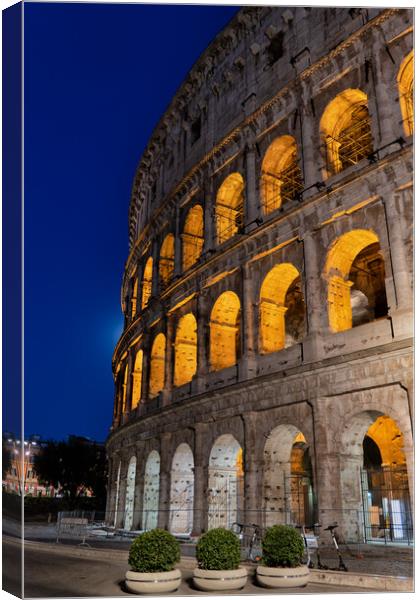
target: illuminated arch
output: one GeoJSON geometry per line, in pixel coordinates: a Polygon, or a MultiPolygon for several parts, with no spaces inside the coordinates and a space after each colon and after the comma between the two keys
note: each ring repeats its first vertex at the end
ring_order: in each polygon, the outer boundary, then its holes
{"type": "Polygon", "coordinates": [[[231,173],[224,181],[219,188],[216,199],[216,206],[215,210],[216,216],[216,226],[218,243],[222,243],[234,236],[243,225],[244,182],[242,175],[239,173],[231,173]]]}
{"type": "Polygon", "coordinates": [[[137,352],[134,366],[134,370],[132,375],[133,379],[132,396],[132,403],[131,408],[132,410],[136,409],[140,401],[141,395],[142,378],[143,358],[143,350],[141,349],[137,352]]]}
{"type": "Polygon", "coordinates": [[[149,394],[151,398],[155,397],[163,390],[165,378],[165,355],[166,339],[164,333],[159,333],[155,338],[152,346],[150,364],[149,394]]]}
{"type": "MultiPolygon", "coordinates": [[[[291,344],[286,343],[286,321],[285,317],[290,305],[286,300],[287,294],[291,287],[299,284],[301,321],[303,322],[303,298],[300,288],[300,274],[294,265],[288,263],[285,263],[274,266],[266,276],[261,287],[260,296],[260,349],[261,353],[268,353],[278,351],[291,344]]],[[[295,302],[291,309],[296,308],[295,302]]]]}
{"type": "Polygon", "coordinates": [[[194,265],[198,260],[201,254],[204,242],[204,235],[203,212],[201,205],[197,204],[189,210],[186,218],[182,235],[182,267],[184,271],[194,265]]]}
{"type": "Polygon", "coordinates": [[[132,287],[131,308],[131,319],[135,318],[137,311],[137,305],[138,285],[138,277],[134,277],[132,287]]]}
{"type": "Polygon", "coordinates": [[[159,264],[159,275],[161,283],[165,286],[168,284],[173,275],[174,269],[174,238],[173,234],[168,234],[165,238],[161,246],[159,264]]]}
{"type": "Polygon", "coordinates": [[[344,234],[334,242],[328,253],[323,276],[328,280],[328,312],[330,329],[334,332],[344,331],[353,327],[352,296],[351,288],[353,286],[368,298],[370,304],[375,311],[374,318],[386,314],[386,297],[384,276],[383,259],[380,252],[378,236],[372,231],[368,230],[357,229],[344,234]],[[363,266],[356,263],[360,260],[364,261],[363,266]]]}
{"type": "Polygon", "coordinates": [[[240,300],[234,292],[228,291],[220,295],[213,307],[210,319],[210,362],[211,370],[215,371],[236,365],[239,353],[239,348],[240,326],[239,322],[240,312],[240,300]]]}
{"type": "Polygon", "coordinates": [[[144,481],[143,504],[142,529],[147,531],[157,527],[159,503],[160,483],[160,455],[155,449],[149,453],[146,463],[144,481]]]}
{"type": "Polygon", "coordinates": [[[191,312],[182,317],[179,321],[176,333],[175,342],[174,373],[174,386],[180,386],[191,381],[197,370],[197,323],[195,317],[191,312]]]}
{"type": "Polygon", "coordinates": [[[294,138],[288,135],[284,135],[274,140],[266,151],[262,165],[261,184],[261,198],[264,214],[268,214],[277,209],[285,202],[296,198],[303,188],[302,177],[297,157],[297,146],[294,138]]]}
{"type": "Polygon", "coordinates": [[[142,309],[144,309],[147,305],[151,296],[152,288],[153,265],[153,261],[152,257],[149,257],[145,265],[143,274],[142,287],[142,309]]]}
{"type": "Polygon", "coordinates": [[[325,109],[320,122],[320,133],[326,148],[328,175],[339,172],[367,157],[373,151],[370,119],[368,108],[368,99],[365,93],[358,89],[347,89],[334,98],[325,109]]]}
{"type": "Polygon", "coordinates": [[[209,459],[208,482],[208,529],[212,529],[217,527],[230,528],[234,522],[238,521],[238,511],[242,510],[243,492],[243,452],[239,443],[232,434],[222,434],[215,442],[211,450],[209,459]]]}
{"type": "Polygon", "coordinates": [[[176,450],[173,458],[171,472],[170,507],[170,521],[169,530],[174,534],[187,534],[191,533],[193,525],[194,482],[194,459],[193,454],[189,445],[185,443],[181,443],[176,450]]]}
{"type": "Polygon", "coordinates": [[[404,133],[408,136],[412,135],[414,131],[414,116],[413,93],[414,63],[414,55],[412,50],[403,61],[400,67],[397,79],[399,91],[400,104],[403,122],[404,133]]]}

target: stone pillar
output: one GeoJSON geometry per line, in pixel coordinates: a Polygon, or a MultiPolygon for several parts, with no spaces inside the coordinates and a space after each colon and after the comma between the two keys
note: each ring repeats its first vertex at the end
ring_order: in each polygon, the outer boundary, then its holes
{"type": "Polygon", "coordinates": [[[145,333],[143,340],[143,365],[142,376],[141,391],[140,400],[139,404],[137,408],[137,415],[141,415],[142,405],[148,401],[149,391],[150,365],[150,356],[151,350],[150,343],[151,345],[150,333],[145,333]]]}
{"type": "Polygon", "coordinates": [[[208,323],[209,317],[207,294],[206,290],[201,292],[197,300],[197,337],[198,341],[197,356],[197,390],[201,392],[205,391],[205,382],[209,371],[208,356],[209,334],[208,336],[209,327],[208,323]]]}
{"type": "Polygon", "coordinates": [[[308,232],[303,238],[304,266],[305,270],[304,275],[305,289],[304,294],[304,298],[306,309],[306,315],[307,335],[303,342],[303,353],[305,362],[313,360],[318,356],[318,350],[319,338],[322,333],[324,324],[326,320],[326,299],[323,301],[321,289],[321,278],[322,268],[320,265],[318,257],[317,244],[313,236],[313,232],[308,232]]]}
{"type": "Polygon", "coordinates": [[[174,352],[175,330],[175,316],[171,314],[167,316],[166,329],[166,337],[165,360],[165,377],[164,388],[162,398],[164,407],[165,406],[171,403],[171,394],[173,387],[173,374],[174,352]]]}
{"type": "Polygon", "coordinates": [[[128,461],[125,456],[121,461],[121,466],[119,487],[118,500],[117,513],[115,523],[116,528],[121,528],[124,526],[125,510],[126,489],[127,485],[127,477],[128,461]]]}
{"type": "Polygon", "coordinates": [[[180,214],[179,205],[177,204],[176,208],[175,227],[174,262],[174,277],[180,276],[182,273],[182,244],[181,233],[180,214]]]}
{"type": "MultiPolygon", "coordinates": [[[[314,129],[315,120],[309,102],[308,98],[304,103],[301,119],[301,146],[300,150],[302,170],[304,179],[304,189],[308,190],[303,197],[313,195],[316,190],[312,187],[317,182],[321,180],[319,170],[316,159],[316,154],[319,155],[319,147],[320,143],[319,132],[314,129]]],[[[310,89],[307,93],[310,94],[310,89]]]]}
{"type": "Polygon", "coordinates": [[[251,412],[243,414],[244,430],[244,523],[254,523],[263,526],[262,513],[263,480],[264,464],[263,457],[261,457],[259,451],[260,445],[258,441],[259,437],[257,420],[258,416],[258,412],[251,412]]]}
{"type": "Polygon", "coordinates": [[[193,523],[192,536],[200,536],[207,528],[208,506],[208,463],[204,451],[204,445],[206,433],[206,425],[203,423],[197,423],[194,428],[195,433],[194,448],[194,502],[193,523]]]}
{"type": "Polygon", "coordinates": [[[152,253],[153,263],[152,280],[151,297],[159,297],[159,267],[160,247],[157,240],[155,238],[152,243],[152,253]]]}
{"type": "Polygon", "coordinates": [[[204,196],[204,241],[203,252],[205,253],[216,247],[215,217],[214,213],[215,199],[213,191],[213,185],[212,174],[208,168],[207,171],[207,176],[203,186],[204,196]]]}
{"type": "Polygon", "coordinates": [[[257,189],[255,155],[255,146],[254,141],[249,140],[245,150],[246,156],[246,177],[245,200],[245,209],[244,224],[249,225],[246,230],[248,233],[257,226],[256,219],[260,216],[259,211],[259,203],[257,189]]]}
{"type": "Polygon", "coordinates": [[[128,372],[127,376],[126,397],[126,408],[125,413],[126,419],[131,412],[132,402],[133,379],[134,363],[135,357],[132,349],[129,349],[127,359],[128,372]]]}
{"type": "Polygon", "coordinates": [[[142,524],[143,497],[144,489],[144,462],[143,447],[141,443],[136,443],[136,456],[137,460],[136,467],[135,493],[134,500],[133,523],[133,529],[136,530],[141,528],[142,524]]]}
{"type": "Polygon", "coordinates": [[[169,451],[171,435],[169,432],[163,432],[160,437],[160,446],[161,450],[160,455],[161,459],[160,468],[159,497],[158,528],[169,530],[170,516],[170,490],[171,468],[171,456],[169,456],[169,451]]]}
{"type": "Polygon", "coordinates": [[[241,337],[243,341],[243,355],[239,363],[239,376],[241,380],[248,379],[254,377],[256,373],[257,364],[257,358],[256,354],[257,350],[256,333],[257,329],[256,325],[254,299],[254,287],[253,274],[249,264],[245,264],[242,268],[243,295],[242,300],[242,326],[241,337]]]}

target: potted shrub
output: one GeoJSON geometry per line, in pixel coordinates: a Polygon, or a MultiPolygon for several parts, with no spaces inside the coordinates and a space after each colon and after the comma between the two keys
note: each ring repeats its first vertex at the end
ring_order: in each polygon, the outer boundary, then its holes
{"type": "Polygon", "coordinates": [[[198,566],[193,573],[193,580],[196,587],[201,590],[208,591],[213,591],[234,590],[241,589],[246,584],[247,578],[247,573],[246,569],[240,566],[240,542],[237,536],[231,531],[221,528],[217,528],[209,531],[201,536],[197,544],[196,551],[196,555],[198,566]]]}
{"type": "Polygon", "coordinates": [[[174,569],[175,565],[180,559],[180,551],[179,542],[169,532],[159,529],[154,529],[138,536],[131,544],[128,561],[131,569],[127,571],[125,576],[126,587],[130,592],[147,594],[154,593],[164,593],[175,591],[181,583],[181,573],[179,569],[174,569]]]}
{"type": "Polygon", "coordinates": [[[304,555],[304,544],[301,536],[295,528],[283,525],[276,525],[267,529],[262,541],[262,559],[256,570],[257,582],[263,586],[273,588],[299,587],[304,586],[308,583],[310,574],[308,566],[301,564],[302,559],[304,555]]]}

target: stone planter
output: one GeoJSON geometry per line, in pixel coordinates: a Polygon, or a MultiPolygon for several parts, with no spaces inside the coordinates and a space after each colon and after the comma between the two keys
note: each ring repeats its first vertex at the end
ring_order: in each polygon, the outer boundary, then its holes
{"type": "Polygon", "coordinates": [[[125,577],[126,588],[131,592],[139,594],[163,594],[177,590],[181,583],[182,576],[179,569],[175,569],[170,571],[164,572],[147,573],[143,572],[127,571],[125,577]]]}
{"type": "Polygon", "coordinates": [[[257,581],[262,586],[270,588],[281,588],[302,587],[307,585],[310,577],[310,573],[309,569],[305,564],[294,568],[282,567],[266,567],[258,564],[256,571],[257,581]]]}
{"type": "Polygon", "coordinates": [[[233,570],[206,570],[198,568],[194,569],[193,576],[193,581],[196,588],[205,591],[213,591],[236,590],[243,588],[247,581],[247,572],[245,568],[241,567],[233,570]]]}

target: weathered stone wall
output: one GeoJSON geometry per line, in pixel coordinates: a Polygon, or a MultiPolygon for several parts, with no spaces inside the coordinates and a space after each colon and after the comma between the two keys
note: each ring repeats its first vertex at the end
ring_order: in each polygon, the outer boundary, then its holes
{"type": "Polygon", "coordinates": [[[244,8],[199,59],[156,128],[136,173],[130,210],[130,249],[121,291],[127,324],[113,356],[116,392],[113,428],[107,446],[112,465],[108,503],[109,512],[118,511],[117,524],[123,524],[129,458],[137,456],[133,527],[141,526],[143,510],[152,504],[158,507],[157,524],[173,528],[175,478],[183,485],[191,463],[173,468],[174,456],[181,443],[192,450],[194,468],[192,531],[197,534],[208,526],[209,492],[215,482],[210,460],[212,449],[219,436],[231,436],[243,452],[243,488],[236,509],[246,521],[266,523],[287,518],[293,508],[290,457],[296,435],[302,434],[311,462],[315,509],[322,523],[338,520],[348,540],[362,537],[360,471],[363,464],[363,436],[381,414],[391,417],[402,434],[409,481],[412,487],[412,210],[412,140],[403,127],[398,80],[400,66],[412,49],[412,12],[408,10],[293,8],[244,8]],[[335,332],[331,325],[331,296],[338,291],[327,268],[335,242],[352,231],[369,232],[377,241],[385,275],[386,317],[335,332]],[[359,90],[367,97],[373,150],[353,165],[333,174],[327,169],[327,150],[321,134],[321,120],[331,102],[346,90],[359,90]],[[304,309],[301,338],[276,352],[261,353],[261,289],[266,276],[276,265],[289,264],[299,273],[304,309]],[[265,215],[262,204],[262,159],[272,142],[283,135],[294,136],[303,189],[295,198],[265,215]],[[235,365],[212,371],[210,350],[212,309],[221,293],[234,292],[240,303],[235,365]],[[216,195],[223,182],[233,172],[241,175],[245,184],[242,223],[238,233],[220,245],[217,241],[216,195]],[[174,381],[175,337],[180,318],[193,313],[196,322],[197,364],[192,380],[178,387],[174,381]],[[183,227],[191,207],[202,206],[204,239],[200,259],[182,270],[183,227]],[[150,394],[151,347],[158,333],[165,334],[164,383],[160,394],[150,394]],[[173,273],[166,282],[158,275],[161,245],[170,232],[174,237],[173,273]],[[149,257],[153,258],[151,297],[145,309],[141,305],[143,271],[149,257]],[[159,454],[159,484],[144,473],[151,451],[159,454]],[[139,349],[144,351],[140,385],[134,367],[139,349]],[[133,384],[141,387],[140,402],[132,409],[133,384]],[[116,472],[121,467],[117,500],[116,472]],[[129,374],[125,388],[124,376],[127,364],[129,374]]]}

